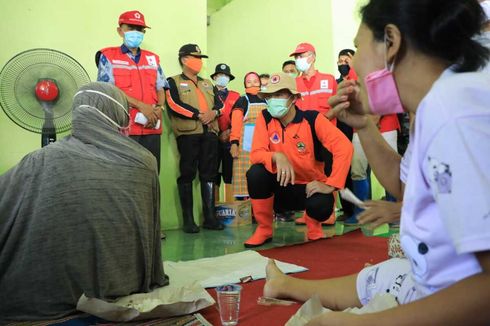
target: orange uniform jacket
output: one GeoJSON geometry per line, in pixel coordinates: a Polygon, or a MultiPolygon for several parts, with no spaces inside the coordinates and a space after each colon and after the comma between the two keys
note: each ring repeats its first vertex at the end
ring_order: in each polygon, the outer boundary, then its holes
{"type": "MultiPolygon", "coordinates": [[[[112,63],[115,85],[123,91],[127,95],[150,105],[158,103],[158,100],[156,88],[157,72],[159,65],[159,56],[151,52],[141,49],[141,56],[139,62],[135,63],[133,60],[129,59],[127,55],[121,51],[121,47],[111,47],[100,50],[103,55],[112,63]]],[[[135,123],[134,119],[139,110],[135,108],[130,108],[130,126],[129,135],[137,135],[162,134],[162,123],[158,129],[146,128],[142,124],[135,123]]]]}
{"type": "MultiPolygon", "coordinates": [[[[331,108],[328,103],[328,99],[337,93],[337,83],[335,78],[333,75],[317,72],[309,80],[304,76],[300,76],[296,78],[297,91],[301,93],[301,99],[296,102],[296,105],[303,110],[315,110],[325,115],[331,108]]],[[[336,118],[330,121],[336,125],[336,118]]]]}
{"type": "Polygon", "coordinates": [[[273,152],[281,152],[287,156],[295,171],[296,184],[305,184],[316,180],[339,189],[344,188],[346,178],[351,162],[353,151],[352,145],[342,132],[326,119],[323,115],[319,114],[315,121],[315,129],[318,139],[326,149],[332,153],[333,157],[332,173],[327,177],[324,173],[324,163],[315,159],[313,138],[311,132],[311,128],[302,111],[297,109],[293,120],[284,128],[278,119],[273,119],[267,124],[262,114],[258,115],[253,139],[251,157],[251,164],[263,164],[269,172],[276,173],[276,168],[272,160],[273,152]]]}

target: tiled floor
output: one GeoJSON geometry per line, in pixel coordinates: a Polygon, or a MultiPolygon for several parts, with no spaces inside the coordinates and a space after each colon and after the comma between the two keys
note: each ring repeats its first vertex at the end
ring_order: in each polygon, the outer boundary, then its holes
{"type": "MultiPolygon", "coordinates": [[[[162,241],[163,259],[169,261],[181,261],[217,256],[244,251],[243,243],[252,233],[257,225],[248,225],[237,227],[229,227],[222,231],[213,231],[201,229],[200,233],[194,234],[187,234],[180,230],[175,230],[165,231],[166,239],[162,241]]],[[[258,248],[259,249],[265,249],[305,242],[306,226],[299,226],[294,224],[294,222],[275,222],[274,238],[272,242],[258,248]]],[[[328,238],[339,234],[350,232],[358,227],[345,226],[342,233],[339,222],[336,226],[323,227],[325,233],[328,238]]]]}

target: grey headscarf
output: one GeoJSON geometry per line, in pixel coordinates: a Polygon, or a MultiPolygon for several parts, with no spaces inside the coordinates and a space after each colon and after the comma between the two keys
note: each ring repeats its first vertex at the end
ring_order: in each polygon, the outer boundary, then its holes
{"type": "Polygon", "coordinates": [[[108,300],[133,293],[150,291],[154,288],[168,284],[168,279],[163,272],[160,235],[160,204],[159,183],[155,159],[152,154],[131,139],[120,134],[118,126],[128,126],[128,117],[125,111],[117,102],[127,107],[125,96],[115,87],[107,83],[91,83],[81,88],[73,103],[73,134],[61,140],[29,154],[16,166],[0,177],[0,324],[6,321],[53,319],[72,313],[81,294],[108,300]]]}
{"type": "Polygon", "coordinates": [[[141,164],[151,169],[156,168],[156,159],[150,155],[148,151],[130,138],[122,136],[115,124],[123,128],[127,127],[129,123],[128,110],[128,104],[124,93],[110,83],[94,82],[81,87],[74,97],[73,108],[72,136],[85,144],[90,144],[103,151],[105,155],[122,157],[130,162],[137,164],[141,164]],[[136,150],[137,154],[133,154],[136,150]]]}

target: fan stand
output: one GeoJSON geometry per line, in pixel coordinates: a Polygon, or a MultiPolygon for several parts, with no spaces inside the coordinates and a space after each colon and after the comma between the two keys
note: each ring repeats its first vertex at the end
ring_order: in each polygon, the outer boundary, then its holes
{"type": "Polygon", "coordinates": [[[56,137],[56,131],[54,123],[53,114],[53,109],[54,105],[48,102],[40,101],[42,107],[44,112],[45,121],[42,128],[41,141],[41,146],[43,147],[55,142],[57,138],[56,137]]]}
{"type": "Polygon", "coordinates": [[[56,129],[54,123],[54,117],[53,110],[57,100],[59,97],[59,87],[54,79],[43,78],[45,79],[39,79],[35,87],[35,94],[37,99],[43,108],[44,116],[45,121],[42,128],[41,141],[41,146],[43,147],[55,142],[56,140],[56,129]]]}

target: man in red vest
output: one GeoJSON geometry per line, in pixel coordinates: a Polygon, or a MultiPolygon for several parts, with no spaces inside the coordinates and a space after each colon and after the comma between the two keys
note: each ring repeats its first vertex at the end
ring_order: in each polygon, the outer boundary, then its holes
{"type": "MultiPolygon", "coordinates": [[[[215,102],[217,103],[221,102],[223,105],[220,116],[218,117],[219,133],[218,163],[221,168],[221,173],[218,174],[217,184],[219,187],[222,178],[225,185],[230,185],[232,182],[233,159],[230,153],[231,113],[232,109],[237,101],[240,97],[239,93],[228,89],[229,82],[235,79],[231,72],[230,68],[227,64],[221,63],[216,66],[215,71],[210,77],[212,78],[217,89],[215,96],[215,102]]],[[[225,187],[225,193],[228,201],[229,199],[233,200],[233,189],[225,187]]]]}
{"type": "Polygon", "coordinates": [[[96,62],[98,66],[98,81],[109,82],[121,89],[126,95],[130,108],[130,123],[129,136],[135,140],[151,152],[157,160],[158,169],[160,170],[160,141],[162,130],[161,116],[165,101],[165,89],[168,89],[168,83],[161,68],[158,55],[140,48],[146,29],[151,27],[146,25],[144,15],[138,11],[123,12],[119,17],[117,31],[123,40],[122,46],[104,48],[96,53],[96,62]]]}
{"type": "MultiPolygon", "coordinates": [[[[329,98],[336,93],[337,87],[336,79],[332,74],[322,73],[315,69],[316,55],[315,47],[308,43],[300,43],[295,50],[290,56],[295,58],[296,66],[301,75],[296,78],[297,91],[301,93],[301,99],[298,100],[296,105],[303,110],[315,110],[325,115],[330,109],[328,102],[329,98]]],[[[336,124],[336,119],[332,119],[331,122],[336,124]]]]}
{"type": "MultiPolygon", "coordinates": [[[[336,94],[337,86],[336,80],[334,76],[330,74],[322,73],[315,69],[316,53],[314,46],[309,43],[300,43],[290,56],[295,58],[296,67],[300,73],[296,80],[297,91],[301,94],[301,98],[296,103],[297,107],[302,110],[314,110],[326,116],[330,108],[328,101],[330,97],[336,94]]],[[[331,171],[332,161],[332,154],[324,150],[325,174],[329,175],[331,171]]],[[[335,220],[335,212],[333,212],[332,217],[327,220],[324,224],[332,224],[335,220]]],[[[305,224],[305,218],[304,216],[294,221],[298,224],[305,224]]],[[[336,126],[336,120],[334,117],[331,121],[336,126]]]]}

